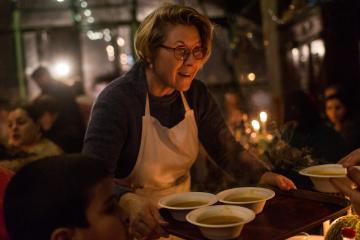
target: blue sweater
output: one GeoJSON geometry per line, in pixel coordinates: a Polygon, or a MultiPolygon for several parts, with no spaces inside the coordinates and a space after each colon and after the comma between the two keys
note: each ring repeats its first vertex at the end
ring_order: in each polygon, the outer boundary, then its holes
{"type": "MultiPolygon", "coordinates": [[[[108,168],[118,178],[124,178],[130,174],[135,164],[141,142],[142,120],[145,110],[145,105],[147,86],[144,66],[143,62],[137,62],[128,73],[110,83],[101,93],[94,104],[84,142],[83,153],[106,161],[108,168]]],[[[262,163],[247,154],[243,147],[235,141],[224,120],[221,112],[214,99],[204,84],[201,81],[194,79],[189,90],[184,93],[189,105],[194,111],[198,130],[199,140],[209,155],[217,164],[221,168],[227,172],[240,182],[248,184],[256,183],[266,170],[262,163]]],[[[161,97],[154,97],[149,92],[150,109],[151,115],[160,121],[163,126],[172,127],[181,121],[184,117],[184,109],[179,91],[175,91],[171,94],[161,97]]]]}

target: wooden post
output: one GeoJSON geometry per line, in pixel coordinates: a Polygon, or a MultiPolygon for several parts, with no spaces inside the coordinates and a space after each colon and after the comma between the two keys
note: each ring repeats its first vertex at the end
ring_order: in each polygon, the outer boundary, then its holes
{"type": "Polygon", "coordinates": [[[15,44],[16,58],[17,77],[18,81],[19,91],[19,95],[21,100],[25,100],[26,98],[26,91],[25,87],[23,59],[22,44],[21,20],[21,14],[19,9],[17,5],[19,3],[16,1],[14,1],[15,7],[13,11],[12,28],[13,28],[15,44]]]}

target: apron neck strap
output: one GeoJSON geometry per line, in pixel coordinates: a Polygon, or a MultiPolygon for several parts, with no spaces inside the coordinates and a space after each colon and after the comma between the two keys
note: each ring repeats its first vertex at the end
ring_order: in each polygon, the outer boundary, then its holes
{"type": "Polygon", "coordinates": [[[149,97],[147,92],[146,94],[146,99],[145,114],[146,116],[150,115],[149,101],[149,97]]]}
{"type": "Polygon", "coordinates": [[[182,91],[180,92],[183,104],[186,112],[190,110],[189,104],[188,103],[185,97],[183,92],[182,91]]]}

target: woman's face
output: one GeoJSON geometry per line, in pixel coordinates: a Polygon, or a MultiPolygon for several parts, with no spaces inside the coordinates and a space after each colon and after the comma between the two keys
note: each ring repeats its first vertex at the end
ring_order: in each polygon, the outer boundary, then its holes
{"type": "Polygon", "coordinates": [[[342,102],[337,99],[330,99],[326,101],[326,114],[329,120],[334,124],[340,123],[343,119],[346,113],[346,109],[342,102]]]}
{"type": "Polygon", "coordinates": [[[40,130],[40,126],[33,121],[28,115],[26,111],[20,108],[17,108],[9,113],[8,118],[8,134],[9,144],[16,147],[31,145],[37,142],[41,135],[40,130]]]}
{"type": "Polygon", "coordinates": [[[166,47],[159,47],[154,57],[154,61],[152,63],[152,67],[150,67],[151,74],[150,83],[150,88],[155,85],[157,91],[161,92],[160,96],[168,94],[174,90],[185,91],[189,89],[191,83],[204,61],[203,59],[196,59],[192,53],[194,48],[202,47],[202,45],[198,30],[195,26],[183,25],[177,25],[173,26],[169,26],[166,38],[162,45],[166,47]],[[175,48],[177,47],[187,48],[191,52],[188,57],[183,60],[178,60],[174,55],[174,50],[168,48],[175,48]]]}
{"type": "Polygon", "coordinates": [[[87,209],[87,213],[86,214],[89,225],[89,227],[83,228],[77,228],[75,231],[74,239],[83,240],[120,240],[127,239],[127,230],[121,220],[120,209],[115,196],[113,192],[113,187],[114,187],[112,178],[106,178],[94,187],[91,196],[90,203],[87,209]]]}

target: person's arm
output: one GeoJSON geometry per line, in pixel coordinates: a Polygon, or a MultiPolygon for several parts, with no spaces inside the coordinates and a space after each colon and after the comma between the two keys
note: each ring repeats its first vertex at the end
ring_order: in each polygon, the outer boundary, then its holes
{"type": "MultiPolygon", "coordinates": [[[[335,187],[339,190],[345,195],[349,197],[354,209],[357,214],[360,214],[360,193],[357,189],[353,189],[349,183],[348,181],[338,178],[332,178],[330,180],[335,187]]],[[[357,185],[359,186],[360,184],[360,171],[358,168],[354,167],[349,167],[347,172],[347,176],[357,185]]]]}
{"type": "Polygon", "coordinates": [[[120,157],[121,150],[126,139],[127,131],[127,118],[126,107],[121,104],[121,98],[111,93],[106,92],[100,95],[93,107],[89,123],[84,140],[83,153],[87,155],[96,157],[105,161],[109,170],[114,173],[118,161],[120,157]]]}
{"type": "MultiPolygon", "coordinates": [[[[343,167],[347,168],[347,175],[353,182],[359,186],[360,184],[360,170],[353,166],[360,164],[360,148],[355,150],[341,159],[338,163],[343,165],[343,167]]],[[[345,195],[349,197],[351,201],[356,213],[359,214],[360,212],[360,192],[356,189],[352,189],[352,188],[347,181],[344,181],[340,179],[337,179],[333,178],[335,179],[330,179],[333,185],[345,195]]]]}
{"type": "Polygon", "coordinates": [[[246,185],[260,183],[268,184],[281,188],[279,189],[287,190],[296,188],[293,182],[289,179],[283,176],[269,171],[261,160],[243,148],[234,138],[227,126],[225,122],[218,106],[211,94],[206,90],[200,90],[198,106],[198,119],[199,137],[207,152],[210,156],[217,164],[218,166],[231,176],[237,185],[246,185]]]}
{"type": "Polygon", "coordinates": [[[354,166],[358,164],[360,164],[360,148],[357,149],[353,151],[349,154],[342,158],[338,163],[344,165],[342,166],[346,168],[349,167],[354,166]]]}

